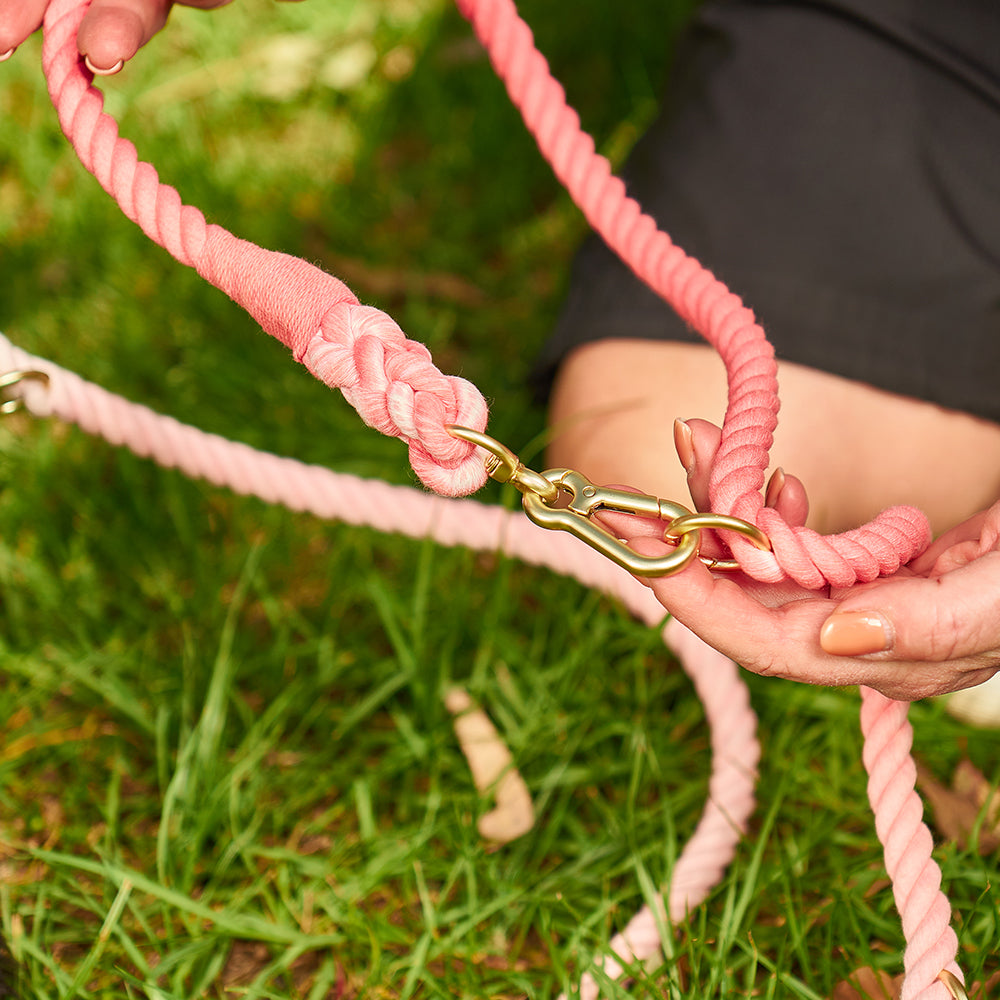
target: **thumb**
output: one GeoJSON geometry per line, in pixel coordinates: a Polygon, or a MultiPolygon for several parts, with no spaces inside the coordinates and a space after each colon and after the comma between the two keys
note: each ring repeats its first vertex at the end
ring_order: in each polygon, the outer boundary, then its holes
{"type": "Polygon", "coordinates": [[[882,655],[878,658],[890,660],[941,662],[982,657],[1000,649],[1000,552],[990,552],[958,569],[937,578],[910,577],[872,586],[842,602],[821,626],[820,643],[825,652],[839,656],[882,655]]]}

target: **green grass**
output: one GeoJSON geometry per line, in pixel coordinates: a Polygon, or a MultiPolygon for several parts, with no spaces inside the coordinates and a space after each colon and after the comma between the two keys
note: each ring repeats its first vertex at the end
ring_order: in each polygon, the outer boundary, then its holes
{"type": "MultiPolygon", "coordinates": [[[[0,425],[0,929],[21,965],[25,998],[116,997],[556,997],[663,880],[702,810],[709,757],[700,704],[656,637],[609,602],[541,570],[293,515],[183,478],[64,427],[17,417],[0,425]],[[478,800],[440,696],[454,682],[464,683],[495,719],[534,795],[539,823],[526,838],[493,851],[475,833],[478,800]]],[[[582,222],[550,176],[461,19],[440,0],[317,0],[299,5],[246,1],[209,16],[186,10],[106,94],[124,132],[188,200],[243,237],[323,263],[431,348],[442,369],[472,378],[493,402],[493,432],[519,447],[545,426],[523,387],[526,372],[556,313],[582,222]]],[[[227,300],[145,240],[73,159],[43,92],[34,41],[0,69],[0,328],[20,345],[178,418],[269,450],[396,482],[412,482],[401,446],[370,431],[227,300]]],[[[823,998],[857,965],[899,968],[901,940],[866,805],[855,694],[750,679],[766,750],[754,827],[722,884],[675,934],[663,966],[638,972],[631,997],[745,996],[823,998]]],[[[618,161],[653,113],[668,61],[670,14],[637,0],[563,6],[532,0],[522,8],[600,147],[618,161]]],[[[970,977],[995,967],[997,861],[945,844],[939,850],[970,977]]],[[[998,780],[994,736],[966,733],[935,705],[916,705],[917,751],[943,778],[963,753],[998,780]]]]}

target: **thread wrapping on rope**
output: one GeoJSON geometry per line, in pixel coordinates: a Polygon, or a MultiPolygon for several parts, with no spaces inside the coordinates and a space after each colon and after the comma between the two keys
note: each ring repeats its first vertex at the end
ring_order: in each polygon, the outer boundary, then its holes
{"type": "MultiPolygon", "coordinates": [[[[76,49],[75,36],[87,0],[53,0],[47,11],[43,63],[62,126],[84,164],[148,236],[242,305],[266,331],[280,340],[322,380],[341,389],[365,421],[382,432],[407,440],[411,465],[425,485],[449,496],[474,492],[485,480],[474,448],[450,438],[444,426],[455,423],[483,430],[488,410],[480,393],[466,381],[439,373],[424,350],[406,339],[395,323],[381,311],[362,306],[346,285],[304,261],[258,247],[206,222],[199,210],[183,204],[177,190],[161,183],[153,166],[139,161],[134,145],[122,138],[76,49]]],[[[460,0],[458,6],[471,22],[545,156],[591,224],[628,265],[716,347],[728,369],[729,402],[710,487],[713,509],[757,524],[771,536],[774,552],[762,552],[735,534],[726,539],[744,570],[756,579],[774,583],[789,577],[808,589],[865,582],[890,573],[922,551],[931,538],[926,519],[917,511],[895,508],[880,515],[860,532],[825,537],[785,523],[776,511],[765,511],[761,491],[779,408],[774,353],[751,311],[705,268],[674,245],[630,197],[580,125],[511,0],[460,0]]]]}

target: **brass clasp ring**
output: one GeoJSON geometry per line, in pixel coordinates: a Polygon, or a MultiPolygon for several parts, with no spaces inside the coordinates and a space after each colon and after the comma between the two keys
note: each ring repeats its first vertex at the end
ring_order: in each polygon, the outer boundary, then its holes
{"type": "Polygon", "coordinates": [[[16,412],[24,406],[23,399],[19,396],[11,396],[5,391],[11,388],[17,386],[26,381],[38,381],[48,386],[50,380],[48,374],[35,370],[12,370],[0,375],[0,415],[8,415],[16,412]]]}
{"type": "MultiPolygon", "coordinates": [[[[767,535],[756,526],[742,519],[726,515],[708,512],[687,514],[674,519],[668,527],[664,537],[666,541],[674,543],[688,533],[705,529],[734,531],[746,537],[754,546],[763,551],[771,551],[771,545],[767,535]]],[[[702,556],[702,560],[710,569],[717,570],[734,571],[740,569],[739,563],[731,559],[712,559],[702,556]]]]}

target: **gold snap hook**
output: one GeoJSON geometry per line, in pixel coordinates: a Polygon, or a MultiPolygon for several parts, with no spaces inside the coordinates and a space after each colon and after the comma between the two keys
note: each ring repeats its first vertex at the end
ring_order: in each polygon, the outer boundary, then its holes
{"type": "Polygon", "coordinates": [[[572,470],[552,469],[540,474],[556,487],[558,494],[568,498],[568,502],[555,508],[536,493],[524,493],[522,504],[527,516],[541,527],[569,532],[620,566],[637,576],[658,577],[680,572],[699,554],[700,531],[694,529],[679,539],[670,552],[658,557],[642,555],[590,517],[601,510],[637,514],[641,516],[672,520],[691,512],[681,505],[646,495],[596,486],[580,473],[572,470]]]}
{"type": "Polygon", "coordinates": [[[551,504],[558,500],[559,490],[542,475],[526,467],[510,449],[485,433],[457,425],[447,425],[446,430],[452,436],[476,445],[487,452],[486,471],[491,478],[502,483],[511,482],[523,495],[536,494],[551,504]]]}
{"type": "MultiPolygon", "coordinates": [[[[770,550],[770,543],[765,534],[752,524],[726,515],[694,513],[681,504],[644,494],[597,486],[579,472],[566,469],[553,469],[538,473],[526,467],[511,450],[485,433],[450,424],[447,429],[452,436],[479,446],[487,452],[486,468],[489,475],[499,482],[510,482],[523,494],[522,505],[529,518],[541,527],[569,532],[633,574],[646,577],[664,576],[679,572],[698,556],[703,528],[738,531],[761,549],[770,550]],[[591,518],[601,511],[627,513],[667,521],[663,539],[674,548],[661,557],[643,556],[591,518]]],[[[701,556],[702,561],[711,569],[739,570],[736,560],[722,560],[701,556]]]]}
{"type": "Polygon", "coordinates": [[[10,396],[7,390],[27,381],[38,381],[45,385],[49,384],[50,380],[48,374],[40,371],[27,369],[23,370],[14,369],[0,375],[0,415],[8,415],[16,412],[24,407],[23,399],[19,396],[10,396]]]}

